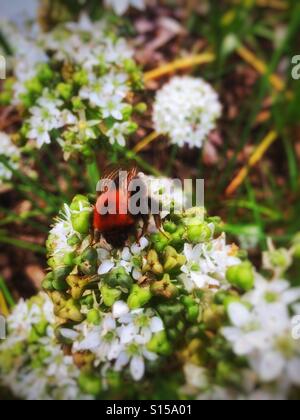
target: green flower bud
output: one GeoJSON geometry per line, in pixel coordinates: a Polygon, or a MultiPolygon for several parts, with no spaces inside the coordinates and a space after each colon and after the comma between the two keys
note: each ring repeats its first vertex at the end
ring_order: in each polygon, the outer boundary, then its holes
{"type": "Polygon", "coordinates": [[[34,325],[34,329],[36,330],[37,334],[39,334],[41,337],[45,335],[49,324],[48,323],[45,319],[44,321],[40,321],[39,323],[34,325]]]}
{"type": "Polygon", "coordinates": [[[140,114],[144,114],[147,111],[148,107],[146,103],[142,103],[142,102],[135,105],[134,110],[136,112],[140,114]]]}
{"type": "Polygon", "coordinates": [[[102,296],[103,301],[106,306],[109,307],[113,306],[114,303],[119,300],[122,294],[122,292],[121,291],[117,289],[113,289],[106,285],[103,285],[100,289],[102,296]]]}
{"type": "Polygon", "coordinates": [[[242,289],[244,291],[250,291],[254,286],[255,279],[253,266],[250,262],[246,262],[239,265],[233,266],[228,269],[226,275],[226,277],[229,283],[238,288],[242,289]]]}
{"type": "Polygon", "coordinates": [[[81,257],[81,262],[79,266],[79,270],[82,275],[92,275],[97,273],[98,254],[95,248],[89,247],[83,253],[81,257]]]}
{"type": "Polygon", "coordinates": [[[76,211],[80,211],[80,205],[83,207],[90,207],[90,204],[88,199],[86,196],[78,194],[79,195],[76,195],[72,201],[70,208],[71,210],[76,211]]]}
{"type": "Polygon", "coordinates": [[[52,273],[48,273],[45,277],[42,283],[42,287],[43,289],[49,291],[53,291],[54,289],[52,282],[53,284],[53,275],[52,273]]]}
{"type": "Polygon", "coordinates": [[[168,221],[164,223],[163,227],[165,231],[171,234],[175,233],[177,229],[177,225],[174,223],[170,221],[168,221]]]}
{"type": "Polygon", "coordinates": [[[90,283],[91,280],[89,276],[81,277],[74,275],[69,275],[66,281],[70,288],[70,292],[73,299],[75,300],[79,300],[82,296],[86,288],[90,283]]]}
{"type": "Polygon", "coordinates": [[[79,236],[75,234],[73,235],[69,238],[67,242],[69,246],[75,246],[81,243],[81,239],[78,237],[79,236]]]}
{"type": "Polygon", "coordinates": [[[105,284],[112,288],[116,288],[120,289],[123,293],[128,293],[132,287],[133,283],[133,279],[132,278],[123,267],[122,267],[115,269],[110,272],[106,275],[105,276],[103,280],[105,284]]]}
{"type": "Polygon", "coordinates": [[[91,212],[89,211],[82,211],[81,213],[77,214],[72,214],[71,219],[72,225],[75,231],[83,235],[87,235],[89,233],[91,225],[91,212]]]}
{"type": "Polygon", "coordinates": [[[162,356],[169,356],[172,352],[172,348],[169,342],[165,331],[161,331],[153,336],[149,343],[147,345],[147,350],[154,353],[158,354],[162,356]]]}
{"type": "Polygon", "coordinates": [[[101,319],[101,315],[98,309],[93,309],[89,311],[87,315],[87,319],[88,323],[95,325],[100,325],[101,319]]]}
{"type": "Polygon", "coordinates": [[[189,241],[195,244],[206,242],[210,239],[212,235],[211,231],[209,227],[206,223],[204,223],[200,225],[192,225],[188,226],[187,231],[187,236],[189,241]]]}
{"type": "Polygon", "coordinates": [[[82,306],[86,306],[90,309],[92,309],[92,308],[94,304],[94,298],[92,294],[90,294],[90,295],[82,297],[80,300],[80,305],[82,306]]]}
{"type": "Polygon", "coordinates": [[[68,290],[68,285],[66,281],[67,276],[70,274],[71,270],[71,268],[69,267],[62,267],[55,269],[53,272],[53,282],[52,284],[55,290],[60,291],[64,291],[68,290]]]}
{"type": "Polygon", "coordinates": [[[198,303],[190,296],[184,296],[181,300],[186,309],[186,318],[189,322],[193,323],[197,321],[200,313],[200,307],[198,303]]]}
{"type": "Polygon", "coordinates": [[[26,89],[32,94],[37,94],[37,95],[41,94],[43,90],[43,86],[40,81],[36,78],[33,78],[33,79],[26,81],[25,84],[26,89]]]}
{"type": "Polygon", "coordinates": [[[69,100],[72,96],[72,93],[73,89],[72,85],[65,83],[59,83],[56,88],[56,90],[60,97],[61,97],[65,100],[69,100]]]}
{"type": "Polygon", "coordinates": [[[54,75],[54,74],[49,65],[45,63],[38,65],[38,71],[37,76],[38,80],[42,83],[46,83],[52,80],[54,75]]]}
{"type": "Polygon", "coordinates": [[[133,111],[133,109],[132,105],[127,104],[127,106],[126,104],[122,110],[123,119],[125,120],[129,120],[132,115],[133,111]]]}
{"type": "Polygon", "coordinates": [[[178,291],[177,287],[173,284],[172,283],[169,275],[167,274],[166,274],[161,281],[157,281],[151,285],[151,293],[155,296],[162,297],[167,299],[171,299],[176,297],[178,295],[178,291]]]}
{"type": "Polygon", "coordinates": [[[166,247],[167,247],[169,243],[169,239],[164,235],[161,233],[151,234],[151,241],[153,244],[155,250],[159,253],[163,252],[166,247]]]}
{"type": "Polygon", "coordinates": [[[82,70],[75,72],[73,76],[73,79],[75,83],[81,86],[87,85],[89,80],[88,79],[88,73],[84,70],[82,68],[82,70]]]}
{"type": "Polygon", "coordinates": [[[66,254],[63,259],[63,264],[66,266],[70,267],[74,267],[74,263],[75,255],[77,255],[73,252],[66,254]]]}
{"type": "Polygon", "coordinates": [[[152,297],[151,290],[150,292],[150,287],[146,287],[144,288],[137,285],[134,285],[130,294],[128,298],[128,299],[127,303],[130,309],[138,309],[145,306],[150,300],[152,297]]]}
{"type": "Polygon", "coordinates": [[[100,395],[102,391],[102,387],[101,380],[97,377],[89,374],[81,373],[79,377],[78,382],[80,388],[82,392],[88,395],[91,395],[96,397],[100,395]]]}
{"type": "Polygon", "coordinates": [[[177,251],[181,251],[182,250],[184,245],[184,241],[185,227],[183,226],[179,226],[174,234],[171,235],[170,245],[176,249],[177,251]]]}
{"type": "Polygon", "coordinates": [[[84,108],[84,104],[81,99],[80,97],[73,97],[71,101],[72,102],[73,110],[75,111],[82,110],[84,108]]]}
{"type": "Polygon", "coordinates": [[[130,59],[125,59],[123,63],[125,71],[128,73],[131,73],[136,71],[137,70],[137,66],[134,60],[130,59]]]}
{"type": "Polygon", "coordinates": [[[164,271],[168,273],[172,273],[175,275],[180,273],[180,270],[182,266],[186,263],[186,259],[185,256],[181,255],[178,254],[175,248],[168,246],[165,251],[165,258],[164,271]]]}
{"type": "Polygon", "coordinates": [[[150,250],[147,256],[147,264],[144,266],[143,271],[144,273],[148,272],[152,272],[157,275],[160,275],[164,273],[163,267],[160,263],[158,255],[156,251],[154,250],[150,250]]]}
{"type": "Polygon", "coordinates": [[[83,314],[81,314],[80,309],[80,305],[73,299],[69,299],[66,303],[60,311],[59,310],[58,316],[63,319],[72,321],[78,323],[83,322],[84,318],[83,314]]]}

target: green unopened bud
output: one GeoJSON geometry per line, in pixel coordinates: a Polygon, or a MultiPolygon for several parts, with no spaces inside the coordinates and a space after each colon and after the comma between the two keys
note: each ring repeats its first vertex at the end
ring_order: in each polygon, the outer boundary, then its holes
{"type": "Polygon", "coordinates": [[[56,90],[60,97],[61,97],[65,100],[69,100],[72,96],[73,87],[69,84],[65,83],[59,83],[56,88],[56,90]]]}
{"type": "Polygon", "coordinates": [[[52,273],[48,273],[45,277],[42,283],[42,288],[47,291],[53,291],[54,289],[52,282],[53,284],[53,275],[52,273]]]}
{"type": "Polygon", "coordinates": [[[115,269],[108,273],[103,279],[105,283],[106,284],[110,287],[114,289],[116,288],[121,290],[122,292],[127,293],[129,292],[133,284],[133,280],[132,278],[123,267],[122,267],[115,269]]]}
{"type": "Polygon", "coordinates": [[[175,298],[178,294],[178,290],[176,286],[171,282],[170,275],[166,274],[161,281],[154,282],[151,286],[151,291],[154,296],[157,296],[169,299],[175,298]]]}
{"type": "Polygon", "coordinates": [[[88,374],[81,373],[79,377],[78,382],[80,388],[82,392],[88,395],[91,395],[96,397],[100,395],[102,391],[102,386],[101,381],[99,377],[88,374]]]}
{"type": "Polygon", "coordinates": [[[210,229],[208,225],[204,223],[200,225],[189,225],[187,228],[187,236],[189,241],[195,244],[200,243],[206,242],[210,239],[212,234],[210,229]]]}
{"type": "Polygon", "coordinates": [[[185,227],[181,225],[181,226],[178,227],[175,233],[171,235],[170,245],[176,249],[177,251],[181,251],[184,245],[184,239],[185,227]]]}
{"type": "Polygon", "coordinates": [[[90,278],[91,277],[87,276],[82,277],[74,275],[69,275],[66,281],[70,288],[70,292],[73,299],[77,300],[81,298],[87,286],[88,286],[90,282],[90,278]]]}
{"type": "Polygon", "coordinates": [[[143,271],[144,273],[148,272],[152,272],[157,275],[160,275],[164,273],[163,267],[160,262],[159,259],[157,252],[154,250],[150,250],[147,256],[147,264],[143,267],[143,271]]]}
{"type": "Polygon", "coordinates": [[[146,103],[139,103],[135,106],[134,110],[136,110],[134,111],[140,114],[144,114],[147,111],[148,107],[146,103]]]}
{"type": "Polygon", "coordinates": [[[253,266],[250,262],[246,262],[239,265],[233,266],[228,269],[226,275],[228,282],[234,286],[243,290],[244,291],[250,291],[254,286],[255,279],[253,266]]]}
{"type": "Polygon", "coordinates": [[[68,290],[68,285],[66,281],[67,276],[70,274],[71,270],[71,268],[69,267],[62,267],[55,269],[53,272],[53,282],[52,284],[55,290],[60,291],[64,291],[68,290]]]}
{"type": "Polygon", "coordinates": [[[159,253],[163,252],[166,247],[167,247],[169,243],[169,239],[164,235],[161,233],[157,233],[152,235],[151,236],[151,240],[153,244],[155,250],[159,253]]]}
{"type": "Polygon", "coordinates": [[[144,288],[137,285],[134,285],[130,294],[127,302],[130,309],[137,309],[143,307],[149,302],[152,297],[152,294],[150,290],[150,287],[144,287],[144,288]]]}
{"type": "Polygon", "coordinates": [[[63,261],[64,265],[70,267],[74,267],[74,265],[75,253],[73,252],[66,254],[63,259],[63,261]]]}
{"type": "Polygon", "coordinates": [[[170,221],[164,223],[163,227],[165,231],[171,234],[175,233],[177,229],[177,225],[174,223],[170,221]]]}
{"type": "Polygon", "coordinates": [[[186,317],[188,321],[193,323],[197,321],[200,313],[200,307],[198,303],[190,296],[185,296],[182,298],[182,302],[186,309],[186,317]]]}
{"type": "Polygon", "coordinates": [[[182,266],[186,263],[186,259],[184,255],[181,255],[177,253],[176,249],[170,246],[168,246],[165,251],[165,258],[164,271],[168,273],[174,273],[174,275],[179,273],[182,266]]]}
{"type": "Polygon", "coordinates": [[[100,325],[101,319],[101,315],[98,309],[93,309],[89,311],[87,315],[87,319],[88,323],[95,325],[100,325]]]}
{"type": "Polygon", "coordinates": [[[73,247],[74,246],[75,246],[81,243],[81,240],[78,235],[75,234],[73,235],[69,238],[67,242],[69,246],[73,247]]]}
{"type": "Polygon", "coordinates": [[[79,270],[82,275],[93,275],[97,273],[98,254],[95,248],[89,247],[83,253],[81,257],[81,261],[79,266],[79,270]]]}
{"type": "Polygon", "coordinates": [[[131,116],[133,112],[133,108],[131,104],[130,106],[128,103],[128,105],[124,106],[122,110],[123,119],[126,120],[130,119],[131,116]]]}
{"type": "Polygon", "coordinates": [[[73,76],[73,79],[75,83],[81,86],[88,84],[88,73],[84,70],[82,68],[82,70],[75,72],[73,76]]]}
{"type": "Polygon", "coordinates": [[[112,307],[115,302],[119,300],[122,294],[122,292],[121,291],[117,289],[113,289],[106,285],[103,285],[100,289],[102,296],[103,301],[106,306],[108,307],[112,307]]]}
{"type": "Polygon", "coordinates": [[[72,101],[73,110],[76,111],[80,110],[84,108],[84,104],[81,99],[80,97],[73,97],[71,101],[72,101]]]}
{"type": "Polygon", "coordinates": [[[71,219],[72,225],[75,231],[83,235],[87,235],[89,233],[91,225],[91,212],[89,211],[82,211],[81,213],[77,214],[72,214],[71,219]]]}
{"type": "Polygon", "coordinates": [[[153,336],[151,340],[149,341],[147,345],[147,349],[151,352],[158,354],[162,356],[169,356],[172,352],[172,348],[169,342],[165,331],[161,331],[153,336]]]}
{"type": "Polygon", "coordinates": [[[49,65],[45,63],[38,65],[38,70],[37,77],[40,82],[45,83],[52,80],[54,74],[49,65]]]}
{"type": "Polygon", "coordinates": [[[83,313],[82,315],[80,311],[80,305],[73,299],[69,299],[63,307],[59,312],[58,316],[63,319],[72,321],[78,323],[82,322],[84,319],[83,313]]]}
{"type": "Polygon", "coordinates": [[[36,78],[34,78],[25,82],[25,86],[30,93],[34,94],[38,94],[42,93],[43,87],[43,86],[40,81],[36,78]]]}

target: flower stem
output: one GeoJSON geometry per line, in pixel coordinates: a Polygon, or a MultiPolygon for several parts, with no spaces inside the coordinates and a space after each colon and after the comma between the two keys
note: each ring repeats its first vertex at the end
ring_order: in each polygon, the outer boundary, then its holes
{"type": "Polygon", "coordinates": [[[177,71],[187,69],[199,65],[213,62],[215,59],[215,55],[212,53],[205,53],[197,55],[191,56],[176,60],[170,63],[157,68],[144,74],[144,81],[146,82],[163,77],[164,76],[173,73],[177,71]]]}

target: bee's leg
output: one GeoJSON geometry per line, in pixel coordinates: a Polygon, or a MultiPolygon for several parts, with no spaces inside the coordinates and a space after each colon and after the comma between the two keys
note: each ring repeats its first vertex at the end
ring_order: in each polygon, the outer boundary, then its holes
{"type": "Polygon", "coordinates": [[[95,245],[99,243],[101,238],[101,232],[99,230],[95,229],[93,229],[91,235],[91,245],[95,245]]]}

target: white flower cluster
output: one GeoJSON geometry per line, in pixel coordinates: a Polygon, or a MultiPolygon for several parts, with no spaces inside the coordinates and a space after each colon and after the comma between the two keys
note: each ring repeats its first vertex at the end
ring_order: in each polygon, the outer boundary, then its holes
{"type": "Polygon", "coordinates": [[[77,381],[81,373],[74,364],[72,357],[65,355],[60,345],[56,342],[54,334],[54,315],[52,302],[46,294],[41,293],[31,300],[26,302],[22,300],[15,308],[7,320],[8,330],[8,337],[0,347],[0,385],[7,387],[16,397],[28,400],[73,400],[90,398],[80,392],[77,381]]]}
{"type": "MultiPolygon", "coordinates": [[[[211,240],[194,246],[187,243],[184,248],[184,252],[187,262],[181,269],[183,273],[180,277],[186,289],[190,292],[194,289],[201,289],[210,288],[216,290],[223,288],[228,288],[229,285],[226,279],[226,273],[229,267],[241,264],[241,261],[237,256],[237,247],[234,245],[227,245],[225,233],[216,239],[213,239],[213,233],[211,234],[211,240]]],[[[213,225],[210,225],[212,232],[214,229],[213,225]]]]}
{"type": "Polygon", "coordinates": [[[13,173],[10,169],[10,166],[14,170],[18,168],[18,161],[20,157],[20,153],[17,147],[13,144],[9,135],[3,132],[0,132],[0,156],[6,160],[9,166],[6,166],[4,162],[0,162],[0,181],[9,181],[12,177],[13,173]]]}
{"type": "Polygon", "coordinates": [[[244,296],[241,303],[232,303],[228,309],[230,319],[232,326],[223,329],[223,334],[232,345],[236,355],[246,357],[251,367],[258,376],[259,380],[264,383],[278,382],[278,389],[289,390],[292,385],[300,386],[300,342],[292,339],[292,321],[290,315],[291,305],[300,299],[300,288],[291,289],[288,282],[280,279],[269,282],[257,274],[255,289],[244,296]]]}
{"type": "Polygon", "coordinates": [[[15,81],[13,85],[13,103],[17,106],[21,104],[28,110],[28,116],[25,120],[23,134],[39,148],[55,139],[63,147],[66,160],[73,153],[83,153],[88,157],[92,145],[100,147],[96,140],[104,137],[112,144],[125,145],[127,136],[136,130],[136,124],[131,121],[132,107],[128,98],[133,89],[133,84],[141,85],[140,73],[133,60],[133,51],[125,40],[117,37],[106,21],[92,22],[84,13],[77,22],[63,24],[47,33],[34,32],[26,37],[17,32],[12,41],[14,54],[13,65],[13,74],[15,81]]]}
{"type": "Polygon", "coordinates": [[[197,147],[202,148],[204,142],[212,130],[216,129],[216,121],[221,115],[222,108],[217,94],[210,85],[203,80],[191,77],[174,77],[171,81],[162,88],[157,94],[154,106],[153,117],[155,129],[160,134],[168,135],[172,143],[182,147],[186,144],[191,148],[197,147]]]}
{"type": "Polygon", "coordinates": [[[75,329],[80,332],[73,347],[73,352],[91,351],[95,356],[95,367],[104,364],[103,372],[110,368],[118,372],[129,366],[130,372],[132,377],[135,381],[139,381],[143,378],[145,371],[145,361],[152,361],[156,360],[158,356],[154,353],[147,350],[147,346],[154,334],[156,334],[164,330],[163,321],[150,310],[139,309],[131,311],[124,301],[118,301],[113,306],[112,313],[103,314],[103,318],[99,326],[94,326],[84,322],[75,329]]]}
{"type": "Polygon", "coordinates": [[[122,15],[127,11],[130,6],[134,7],[142,11],[145,7],[145,1],[147,0],[105,0],[105,3],[107,7],[112,7],[114,10],[118,15],[122,15]]]}

